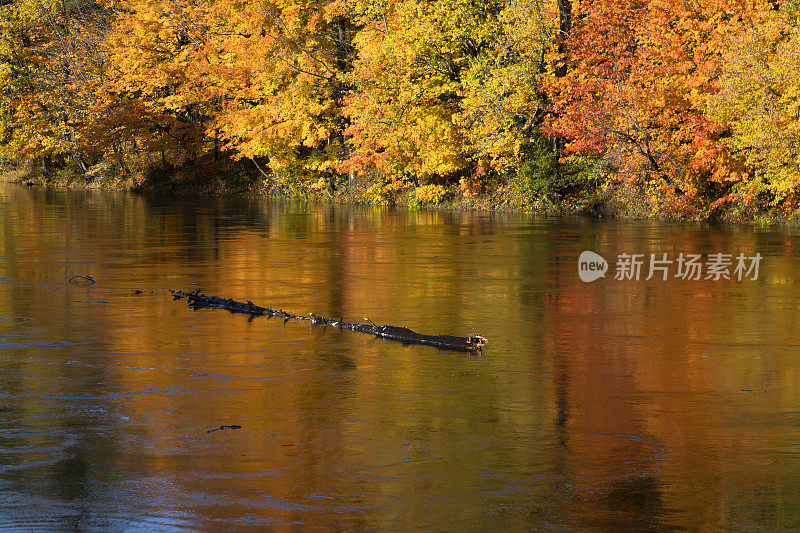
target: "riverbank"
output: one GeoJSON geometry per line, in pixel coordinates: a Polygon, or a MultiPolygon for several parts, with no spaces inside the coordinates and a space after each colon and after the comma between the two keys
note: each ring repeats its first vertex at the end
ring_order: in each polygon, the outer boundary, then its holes
{"type": "Polygon", "coordinates": [[[157,169],[134,176],[119,176],[109,167],[98,165],[83,173],[66,170],[46,175],[30,166],[8,168],[0,172],[0,181],[23,183],[29,186],[77,189],[128,190],[138,193],[197,196],[232,196],[298,199],[314,202],[365,205],[399,206],[412,210],[465,210],[537,213],[547,215],[575,215],[602,218],[698,221],[702,222],[748,224],[756,226],[800,226],[800,210],[778,209],[767,201],[756,198],[747,205],[724,203],[713,209],[688,214],[666,209],[663,191],[657,185],[643,186],[641,181],[626,181],[612,176],[572,177],[570,186],[561,188],[532,187],[530,183],[520,183],[518,170],[505,179],[487,180],[481,190],[473,193],[456,184],[416,184],[411,181],[394,181],[368,176],[339,176],[333,179],[311,173],[289,172],[267,174],[250,160],[213,160],[209,159],[167,170],[157,169]]]}

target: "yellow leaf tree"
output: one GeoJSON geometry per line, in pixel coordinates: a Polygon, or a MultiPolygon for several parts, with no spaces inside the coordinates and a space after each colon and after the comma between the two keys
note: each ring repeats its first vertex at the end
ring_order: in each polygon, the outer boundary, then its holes
{"type": "Polygon", "coordinates": [[[338,168],[362,172],[372,170],[392,176],[422,178],[452,175],[463,171],[470,162],[469,134],[460,117],[468,91],[466,84],[467,73],[485,62],[495,51],[495,38],[500,30],[499,15],[503,7],[502,2],[436,1],[422,3],[408,0],[379,5],[367,4],[361,7],[363,27],[355,38],[358,55],[350,80],[355,89],[347,98],[345,112],[350,121],[347,133],[353,146],[353,153],[338,168]]]}
{"type": "Polygon", "coordinates": [[[87,142],[96,154],[107,154],[126,171],[126,161],[143,167],[159,163],[164,169],[194,159],[210,150],[213,141],[204,134],[213,113],[214,99],[205,86],[199,69],[208,61],[205,51],[206,32],[204,3],[177,0],[169,2],[142,2],[109,0],[107,7],[115,21],[104,42],[104,47],[109,60],[108,72],[92,109],[93,119],[87,134],[87,142]]]}
{"type": "Polygon", "coordinates": [[[0,141],[2,145],[1,157],[11,160],[33,160],[42,162],[46,173],[71,164],[86,171],[87,160],[82,148],[82,130],[90,120],[90,111],[98,87],[102,82],[106,61],[101,44],[108,26],[108,15],[97,3],[78,0],[68,2],[51,0],[23,0],[0,5],[0,141]]]}
{"type": "Polygon", "coordinates": [[[726,55],[721,82],[721,91],[711,102],[710,111],[717,119],[730,126],[731,135],[725,142],[736,152],[743,155],[754,178],[741,188],[743,192],[742,201],[750,201],[760,188],[766,189],[772,196],[772,202],[796,201],[800,188],[800,29],[797,24],[799,11],[795,8],[777,12],[773,11],[765,22],[747,30],[731,39],[726,55]]]}
{"type": "Polygon", "coordinates": [[[277,176],[280,170],[290,167],[314,171],[328,176],[327,184],[332,187],[333,167],[345,154],[344,123],[341,113],[342,101],[349,88],[343,74],[350,69],[354,52],[351,43],[354,29],[347,15],[347,6],[339,0],[283,0],[275,2],[229,1],[214,3],[207,18],[209,33],[208,53],[216,58],[204,74],[218,92],[222,105],[211,126],[238,156],[266,162],[277,176]]]}

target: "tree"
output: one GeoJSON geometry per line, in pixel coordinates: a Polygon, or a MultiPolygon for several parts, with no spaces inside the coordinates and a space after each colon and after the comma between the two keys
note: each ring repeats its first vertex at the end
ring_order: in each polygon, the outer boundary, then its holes
{"type": "Polygon", "coordinates": [[[87,142],[98,157],[107,154],[127,172],[126,159],[141,166],[160,163],[164,169],[196,158],[210,149],[209,140],[204,133],[213,112],[210,98],[199,72],[200,67],[206,60],[205,49],[204,4],[190,0],[161,3],[110,0],[107,5],[115,21],[104,42],[109,59],[108,75],[98,90],[98,96],[92,108],[93,120],[88,130],[87,142]]]}
{"type": "Polygon", "coordinates": [[[612,163],[621,176],[638,181],[659,180],[669,194],[672,209],[693,211],[700,208],[705,199],[699,196],[713,183],[725,184],[738,178],[735,161],[719,139],[725,128],[706,114],[708,99],[714,94],[725,41],[731,31],[763,10],[764,3],[745,0],[718,0],[702,3],[660,0],[621,2],[614,0],[596,0],[580,4],[576,25],[566,46],[567,75],[551,77],[549,88],[554,95],[555,117],[548,127],[549,134],[569,139],[568,150],[592,153],[612,163]]]}
{"type": "MultiPolygon", "coordinates": [[[[798,10],[789,5],[780,12],[771,11],[764,22],[746,30],[732,38],[726,52],[723,71],[720,82],[721,90],[711,101],[710,112],[716,119],[730,127],[731,136],[725,139],[726,143],[735,153],[742,154],[750,171],[754,173],[757,179],[749,180],[749,185],[763,185],[777,203],[786,200],[795,201],[800,190],[800,29],[797,24],[798,10]]],[[[749,192],[741,200],[748,201],[758,189],[753,186],[747,186],[742,189],[749,192]]]]}
{"type": "Polygon", "coordinates": [[[471,84],[480,83],[479,71],[490,63],[501,28],[499,16],[504,6],[503,2],[476,2],[469,0],[420,2],[402,0],[377,6],[371,3],[361,7],[361,29],[354,40],[359,53],[349,80],[355,89],[347,98],[345,112],[351,123],[346,133],[351,137],[354,152],[337,168],[362,172],[372,170],[392,176],[428,179],[460,173],[468,167],[471,155],[469,123],[474,118],[463,115],[471,84]]]}
{"type": "Polygon", "coordinates": [[[538,127],[546,115],[548,95],[542,91],[540,79],[544,73],[554,73],[562,29],[568,31],[571,10],[566,6],[559,10],[561,2],[533,0],[510,0],[499,15],[500,28],[494,36],[490,52],[471,62],[471,67],[464,76],[465,95],[462,112],[459,117],[468,137],[473,157],[490,161],[493,169],[509,171],[520,165],[521,148],[538,136],[538,127]]]}
{"type": "Polygon", "coordinates": [[[4,157],[10,160],[35,159],[43,162],[46,172],[70,162],[82,170],[86,169],[85,155],[82,151],[82,129],[90,119],[89,114],[97,87],[102,83],[107,60],[100,47],[109,23],[107,13],[98,3],[79,0],[66,1],[46,0],[23,0],[0,5],[0,128],[4,157]]]}
{"type": "Polygon", "coordinates": [[[328,188],[332,187],[332,168],[346,152],[345,123],[341,113],[342,102],[349,89],[343,74],[350,68],[353,55],[351,41],[354,29],[346,14],[346,5],[338,0],[285,0],[273,2],[229,1],[215,3],[209,10],[209,55],[215,58],[205,74],[219,94],[222,106],[211,126],[238,156],[255,160],[264,159],[274,171],[289,167],[303,168],[326,174],[328,188]]]}

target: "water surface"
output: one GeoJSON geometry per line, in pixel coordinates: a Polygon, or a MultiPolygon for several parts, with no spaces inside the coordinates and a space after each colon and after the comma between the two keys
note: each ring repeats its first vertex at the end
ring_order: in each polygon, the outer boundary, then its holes
{"type": "Polygon", "coordinates": [[[0,527],[4,529],[148,530],[281,529],[314,530],[566,530],[795,529],[800,527],[800,368],[798,236],[791,232],[659,223],[536,218],[521,215],[438,213],[222,199],[200,200],[149,198],[121,193],[51,191],[0,186],[0,527]],[[756,281],[658,280],[580,282],[576,257],[590,249],[612,260],[620,253],[762,253],[761,273],[756,281]],[[390,342],[362,334],[213,310],[191,311],[167,289],[196,290],[291,311],[408,327],[427,334],[483,335],[490,340],[482,354],[470,355],[390,342]],[[68,282],[73,275],[92,276],[96,284],[68,282]],[[207,432],[227,424],[242,428],[207,432]]]}

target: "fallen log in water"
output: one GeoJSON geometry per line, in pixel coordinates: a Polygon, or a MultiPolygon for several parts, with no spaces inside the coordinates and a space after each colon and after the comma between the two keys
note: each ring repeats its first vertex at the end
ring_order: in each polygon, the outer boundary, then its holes
{"type": "Polygon", "coordinates": [[[347,330],[371,334],[389,340],[399,341],[405,344],[415,344],[431,346],[442,349],[472,352],[481,350],[482,345],[486,343],[486,339],[478,335],[467,337],[460,337],[445,335],[423,335],[404,327],[388,326],[379,326],[373,323],[369,324],[348,323],[341,320],[328,319],[311,313],[307,315],[297,315],[281,310],[275,310],[258,306],[249,301],[245,303],[213,296],[202,295],[200,290],[190,293],[170,290],[176,300],[184,298],[188,299],[189,306],[195,308],[206,308],[225,309],[232,312],[248,314],[254,316],[281,317],[286,322],[291,319],[309,321],[315,325],[321,324],[347,330]]]}

